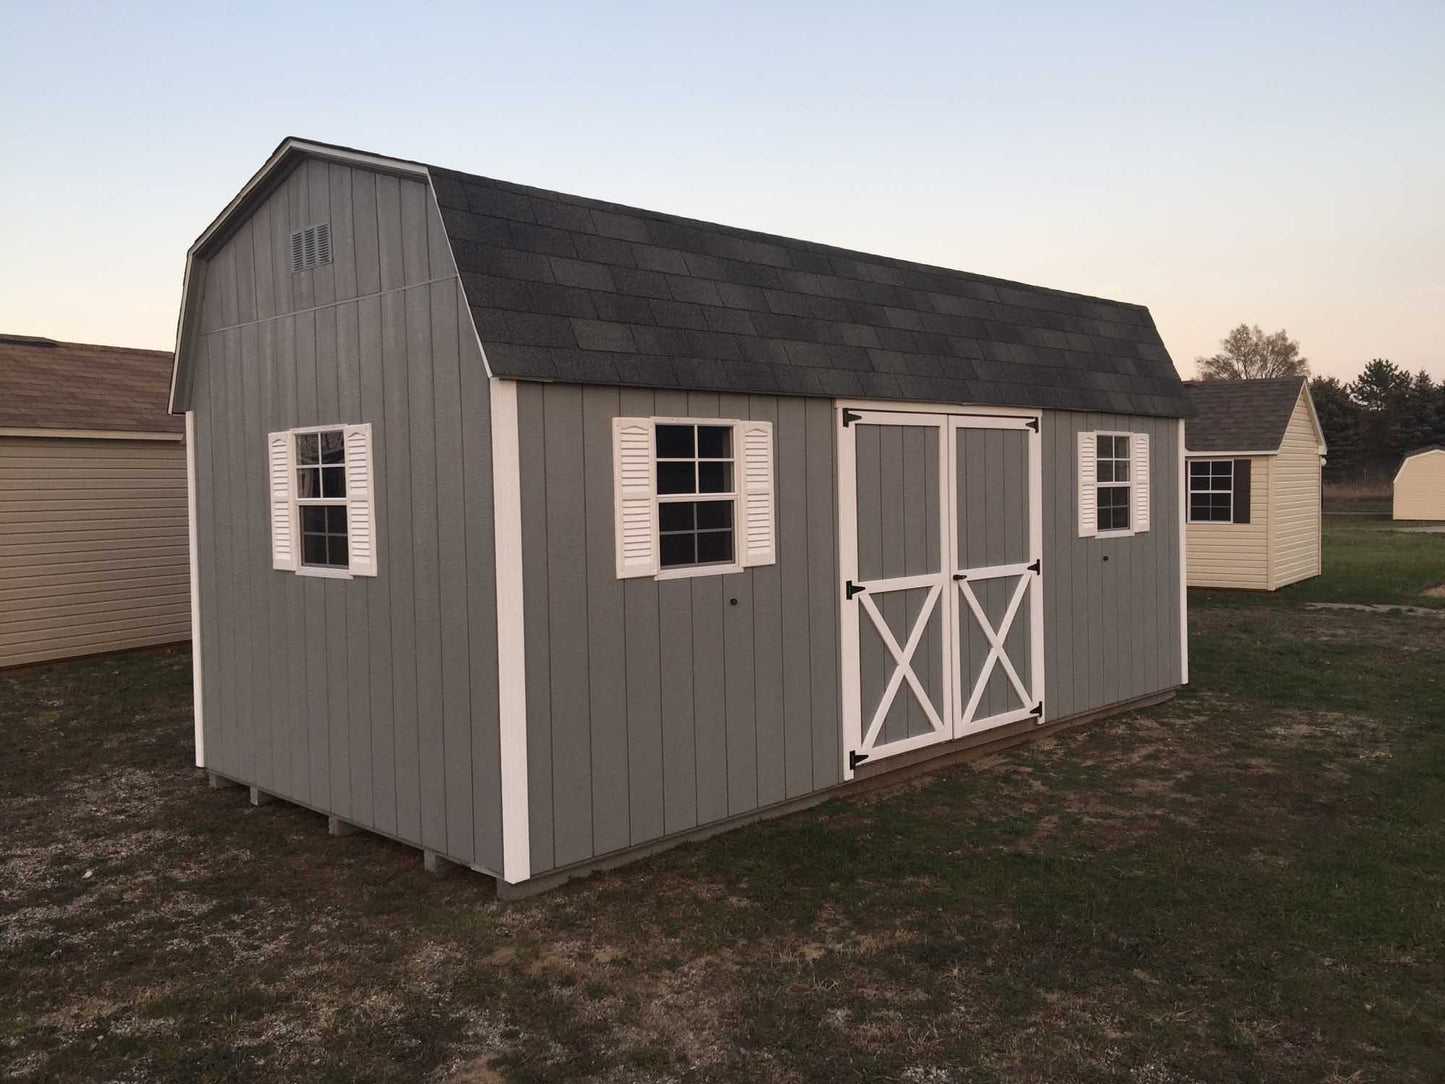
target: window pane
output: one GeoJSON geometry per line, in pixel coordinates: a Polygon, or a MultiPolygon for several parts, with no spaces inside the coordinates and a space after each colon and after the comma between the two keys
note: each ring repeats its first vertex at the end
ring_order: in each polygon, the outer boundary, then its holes
{"type": "Polygon", "coordinates": [[[659,531],[664,532],[670,532],[693,529],[695,525],[694,520],[694,510],[696,506],[693,502],[678,502],[659,504],[659,531]]]}
{"type": "Polygon", "coordinates": [[[1233,467],[1232,461],[1222,461],[1211,464],[1213,471],[1213,477],[1216,483],[1214,488],[1232,487],[1233,467]]]}
{"type": "Polygon", "coordinates": [[[1120,482],[1126,482],[1130,480],[1130,463],[1127,459],[1115,461],[1114,476],[1114,480],[1120,482]]]}
{"type": "Polygon", "coordinates": [[[327,536],[323,534],[303,534],[303,563],[310,565],[323,565],[327,563],[327,536]]]}
{"type": "Polygon", "coordinates": [[[347,508],[336,506],[316,510],[326,512],[326,529],[331,533],[345,534],[347,530],[347,508]]]}
{"type": "Polygon", "coordinates": [[[1127,436],[1116,436],[1114,439],[1114,457],[1117,459],[1127,459],[1130,454],[1130,438],[1127,436]]]}
{"type": "Polygon", "coordinates": [[[303,467],[297,469],[298,489],[298,498],[314,498],[321,497],[320,467],[303,467]]]}
{"type": "Polygon", "coordinates": [[[318,439],[316,434],[298,434],[296,440],[297,463],[302,464],[315,464],[319,462],[318,451],[318,439]]]}
{"type": "Polygon", "coordinates": [[[699,563],[727,562],[732,560],[732,531],[728,530],[699,532],[697,536],[697,559],[699,563]]]}
{"type": "Polygon", "coordinates": [[[698,453],[699,458],[732,458],[732,426],[699,426],[697,432],[698,453]]]}
{"type": "Polygon", "coordinates": [[[704,529],[728,528],[732,526],[732,501],[709,501],[699,503],[695,505],[697,513],[697,528],[704,529]]]}
{"type": "Polygon", "coordinates": [[[692,462],[659,462],[657,466],[658,476],[658,492],[663,494],[696,493],[694,472],[696,465],[692,462]]]}
{"type": "Polygon", "coordinates": [[[710,462],[704,461],[697,464],[699,492],[710,493],[732,492],[732,464],[727,462],[710,462]]]}
{"type": "Polygon", "coordinates": [[[329,564],[335,567],[346,568],[349,564],[348,547],[346,535],[327,535],[329,564]]]}
{"type": "Polygon", "coordinates": [[[1096,439],[1096,455],[1098,459],[1112,458],[1113,450],[1113,438],[1109,436],[1098,436],[1096,439]]]}
{"type": "Polygon", "coordinates": [[[343,433],[337,429],[320,434],[321,461],[326,464],[341,464],[344,459],[344,452],[343,433]]]}
{"type": "Polygon", "coordinates": [[[682,565],[689,565],[695,563],[695,535],[690,533],[664,535],[660,536],[660,559],[662,568],[682,565]]]}
{"type": "Polygon", "coordinates": [[[1211,475],[1212,464],[1208,462],[1192,461],[1189,464],[1190,479],[1192,484],[1195,480],[1207,480],[1211,475]]]}
{"type": "Polygon", "coordinates": [[[321,468],[323,491],[321,496],[338,498],[345,496],[345,469],[341,467],[329,467],[321,468]]]}
{"type": "Polygon", "coordinates": [[[308,506],[300,509],[301,515],[301,523],[303,532],[321,534],[326,532],[326,515],[327,509],[323,507],[308,506]]]}
{"type": "Polygon", "coordinates": [[[656,454],[658,458],[691,458],[694,454],[694,428],[688,425],[657,425],[656,430],[656,454]]]}
{"type": "Polygon", "coordinates": [[[1097,463],[1097,480],[1100,482],[1110,482],[1114,481],[1114,474],[1113,470],[1114,464],[1113,460],[1109,459],[1100,459],[1097,463]]]}

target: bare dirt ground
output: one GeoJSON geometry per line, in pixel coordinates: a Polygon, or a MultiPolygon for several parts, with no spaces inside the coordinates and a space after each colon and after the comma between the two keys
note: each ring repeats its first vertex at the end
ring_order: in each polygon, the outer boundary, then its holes
{"type": "Polygon", "coordinates": [[[729,834],[518,904],[501,904],[480,875],[425,875],[417,852],[370,836],[327,837],[324,818],[280,802],[252,809],[241,790],[211,791],[191,764],[187,654],[175,650],[0,674],[0,1079],[23,1081],[157,1080],[454,1081],[1132,1081],[1436,1081],[1445,1077],[1445,638],[1437,621],[1398,615],[1230,605],[1193,614],[1194,688],[1179,699],[872,795],[729,834]]]}

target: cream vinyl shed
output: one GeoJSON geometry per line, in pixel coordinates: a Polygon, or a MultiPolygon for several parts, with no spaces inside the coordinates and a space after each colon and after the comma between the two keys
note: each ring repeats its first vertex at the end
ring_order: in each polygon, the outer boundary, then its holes
{"type": "Polygon", "coordinates": [[[1322,471],[1327,448],[1305,377],[1260,380],[1187,382],[1194,412],[1186,424],[1186,455],[1188,466],[1187,570],[1189,586],[1273,590],[1320,574],[1322,567],[1322,471]]]}
{"type": "Polygon", "coordinates": [[[0,667],[187,640],[190,636],[186,466],[183,421],[166,412],[172,356],[169,352],[63,342],[30,336],[0,335],[0,667]]]}
{"type": "Polygon", "coordinates": [[[1445,520],[1445,446],[1433,445],[1413,451],[1405,456],[1393,482],[1393,520],[1445,520]]]}

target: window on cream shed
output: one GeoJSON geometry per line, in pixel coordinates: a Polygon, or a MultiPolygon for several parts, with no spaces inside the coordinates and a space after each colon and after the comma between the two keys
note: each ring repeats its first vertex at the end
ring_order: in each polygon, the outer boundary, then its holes
{"type": "Polygon", "coordinates": [[[1135,432],[1083,431],[1077,437],[1078,503],[1078,533],[1080,537],[1125,537],[1148,531],[1150,526],[1150,439],[1148,434],[1135,432]]]}
{"type": "Polygon", "coordinates": [[[775,562],[772,422],[728,419],[622,417],[614,419],[613,433],[616,564],[618,578],[649,576],[660,578],[728,573],[775,562]]]}
{"type": "Polygon", "coordinates": [[[371,425],[318,426],[268,434],[268,461],[271,540],[274,569],[302,574],[345,578],[376,575],[375,500],[371,425]]]}

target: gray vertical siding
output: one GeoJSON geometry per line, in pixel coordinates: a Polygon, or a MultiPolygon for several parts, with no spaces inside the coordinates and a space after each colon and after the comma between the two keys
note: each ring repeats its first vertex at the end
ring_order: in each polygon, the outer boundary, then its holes
{"type": "Polygon", "coordinates": [[[198,542],[201,585],[205,715],[208,768],[293,800],[488,869],[501,869],[501,845],[490,413],[487,377],[445,239],[424,183],[308,159],[211,255],[198,329],[191,403],[197,414],[198,542]],[[271,570],[265,434],[294,426],[353,422],[372,423],[380,574],[348,581],[307,577],[271,570]],[[320,220],[332,224],[333,264],[298,274],[289,269],[289,232],[320,220]]]}
{"type": "Polygon", "coordinates": [[[1043,419],[1045,684],[1045,717],[1060,718],[1177,686],[1181,683],[1179,561],[1178,420],[1067,412],[1046,412],[1043,419]],[[1151,530],[1128,538],[1105,539],[1077,537],[1076,434],[1096,428],[1148,433],[1151,446],[1151,530]]]}
{"type": "Polygon", "coordinates": [[[528,762],[532,867],[535,874],[831,786],[839,780],[835,464],[832,408],[826,401],[523,384],[519,396],[528,703],[528,762]],[[617,415],[764,418],[776,422],[778,564],[730,575],[668,580],[616,579],[613,546],[611,419],[617,415]]]}

